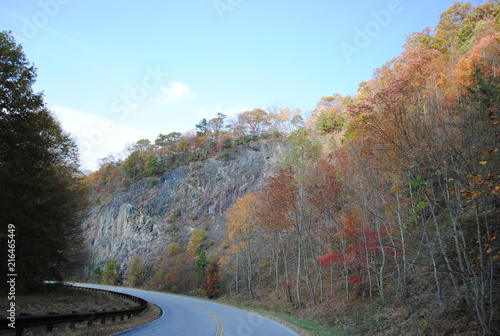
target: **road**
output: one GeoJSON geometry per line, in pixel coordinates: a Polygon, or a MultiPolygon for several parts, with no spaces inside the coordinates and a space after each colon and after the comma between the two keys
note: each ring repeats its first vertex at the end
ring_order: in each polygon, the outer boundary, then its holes
{"type": "Polygon", "coordinates": [[[159,319],[142,326],[116,334],[116,336],[153,336],[157,335],[188,336],[261,336],[300,336],[296,332],[277,322],[259,315],[221,304],[204,300],[149,291],[111,286],[94,285],[74,283],[78,286],[105,289],[128,294],[140,297],[160,307],[164,313],[159,319]]]}

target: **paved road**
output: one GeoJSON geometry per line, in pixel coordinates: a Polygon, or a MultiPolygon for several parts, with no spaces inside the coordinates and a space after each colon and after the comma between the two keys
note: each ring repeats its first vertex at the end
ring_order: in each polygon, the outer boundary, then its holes
{"type": "Polygon", "coordinates": [[[301,336],[289,328],[270,319],[232,307],[203,300],[148,291],[118,287],[83,284],[77,283],[78,286],[106,289],[133,295],[144,299],[159,306],[163,311],[162,317],[150,323],[131,330],[115,334],[122,336],[153,336],[157,335],[188,336],[263,336],[267,335],[274,336],[301,336]]]}

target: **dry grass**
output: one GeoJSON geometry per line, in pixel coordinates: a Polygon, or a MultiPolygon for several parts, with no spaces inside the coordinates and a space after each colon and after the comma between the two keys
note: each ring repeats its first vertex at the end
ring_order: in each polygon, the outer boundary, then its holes
{"type": "MultiPolygon", "coordinates": [[[[16,306],[17,314],[22,313],[26,313],[36,315],[50,312],[61,313],[68,313],[73,311],[86,312],[93,310],[97,311],[127,308],[135,306],[135,303],[125,299],[112,296],[103,293],[82,291],[65,287],[54,288],[49,291],[44,290],[38,293],[28,295],[16,296],[16,306]]],[[[92,326],[87,326],[87,322],[77,323],[75,329],[69,329],[69,324],[60,324],[54,326],[54,331],[49,333],[45,332],[46,327],[27,328],[22,335],[52,335],[63,336],[67,335],[90,336],[97,336],[108,335],[133,328],[150,322],[158,318],[160,311],[155,305],[149,304],[147,309],[140,314],[129,319],[125,318],[122,322],[118,317],[114,323],[109,318],[103,326],[99,320],[95,321],[92,326]]],[[[1,301],[0,306],[1,311],[6,311],[8,302],[1,301]]],[[[16,333],[9,331],[0,331],[0,335],[13,335],[16,333]]]]}

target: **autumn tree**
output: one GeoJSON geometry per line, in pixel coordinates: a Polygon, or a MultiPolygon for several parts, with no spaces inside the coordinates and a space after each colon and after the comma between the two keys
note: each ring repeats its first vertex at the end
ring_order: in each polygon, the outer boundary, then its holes
{"type": "Polygon", "coordinates": [[[300,109],[294,109],[286,107],[282,108],[276,106],[272,106],[267,109],[270,121],[269,130],[276,132],[280,134],[289,135],[298,129],[304,126],[304,121],[300,109]]]}
{"type": "Polygon", "coordinates": [[[315,128],[320,131],[328,133],[329,132],[342,130],[346,122],[346,107],[350,101],[350,97],[343,97],[338,94],[332,96],[322,97],[322,98],[313,111],[313,120],[315,128]]]}
{"type": "Polygon", "coordinates": [[[268,113],[261,109],[257,109],[259,108],[249,111],[245,111],[238,115],[238,120],[240,124],[244,127],[246,131],[246,136],[247,134],[254,135],[260,135],[265,132],[270,124],[268,113]]]}
{"type": "Polygon", "coordinates": [[[221,134],[225,127],[225,120],[227,116],[221,113],[217,113],[217,117],[215,118],[210,119],[207,124],[208,129],[210,132],[212,136],[212,140],[214,144],[217,144],[219,139],[220,134],[221,134]]]}
{"type": "Polygon", "coordinates": [[[209,299],[215,299],[219,298],[222,292],[220,274],[219,265],[218,261],[213,261],[209,264],[207,272],[205,282],[206,290],[206,294],[209,299]]]}
{"type": "Polygon", "coordinates": [[[472,5],[467,2],[457,2],[440,15],[440,19],[439,23],[436,28],[436,37],[443,49],[444,50],[453,50],[459,40],[459,33],[461,29],[465,19],[471,11],[472,5]]]}
{"type": "Polygon", "coordinates": [[[429,265],[436,289],[434,293],[438,302],[445,302],[444,288],[451,288],[455,298],[463,297],[471,309],[475,310],[484,334],[490,334],[492,329],[491,308],[493,266],[495,231],[486,218],[497,211],[491,200],[495,197],[494,166],[488,164],[496,161],[495,126],[498,90],[497,70],[498,62],[497,24],[488,10],[470,10],[470,5],[460,3],[453,6],[444,14],[434,36],[431,30],[414,37],[401,56],[393,60],[378,71],[377,78],[370,83],[362,105],[358,103],[354,124],[361,127],[350,140],[346,147],[352,160],[341,169],[349,185],[350,207],[360,215],[367,228],[376,230],[380,254],[369,257],[377,267],[370,271],[380,290],[384,288],[383,275],[394,268],[403,297],[409,296],[408,275],[421,263],[429,265]],[[425,255],[413,246],[420,246],[426,250],[425,255]],[[475,26],[474,33],[463,25],[475,26]],[[466,41],[473,44],[469,47],[460,44],[466,41]],[[472,36],[464,38],[465,31],[472,36]],[[435,47],[440,42],[443,49],[435,47]]]}
{"type": "Polygon", "coordinates": [[[193,256],[198,256],[198,255],[202,250],[202,246],[203,242],[207,239],[207,235],[206,231],[202,230],[194,229],[191,232],[191,236],[189,240],[189,243],[187,247],[187,251],[193,256]]]}
{"type": "Polygon", "coordinates": [[[234,205],[227,211],[227,219],[228,235],[232,245],[231,249],[234,253],[241,254],[245,262],[247,278],[246,281],[248,293],[252,299],[254,295],[253,289],[254,267],[257,253],[256,248],[256,242],[258,230],[259,206],[261,201],[256,194],[250,193],[238,199],[234,205]]]}

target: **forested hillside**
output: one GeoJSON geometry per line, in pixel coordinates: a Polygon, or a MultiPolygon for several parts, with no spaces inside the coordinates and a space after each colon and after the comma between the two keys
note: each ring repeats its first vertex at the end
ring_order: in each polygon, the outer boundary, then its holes
{"type": "MultiPolygon", "coordinates": [[[[229,161],[235,159],[240,146],[256,146],[251,141],[269,137],[287,142],[287,146],[272,175],[265,178],[261,186],[237,199],[224,214],[226,230],[221,238],[207,237],[206,231],[196,230],[165,249],[163,263],[137,259],[134,265],[126,265],[129,283],[157,288],[205,294],[212,298],[221,295],[320,319],[325,323],[346,329],[349,334],[384,334],[393,335],[444,334],[491,335],[499,333],[500,195],[499,111],[500,105],[500,6],[496,0],[475,7],[461,1],[442,13],[438,27],[409,35],[401,55],[386,63],[351,96],[334,95],[322,98],[308,119],[303,122],[298,111],[287,109],[268,111],[258,109],[243,113],[229,121],[224,115],[200,122],[193,133],[160,135],[154,144],[140,140],[123,160],[106,159],[87,182],[95,208],[111,203],[117,190],[126,190],[139,181],[152,187],[174,168],[215,157],[229,161]],[[179,289],[179,278],[193,282],[179,289]]],[[[170,220],[188,223],[182,209],[170,213],[170,220]]]]}

